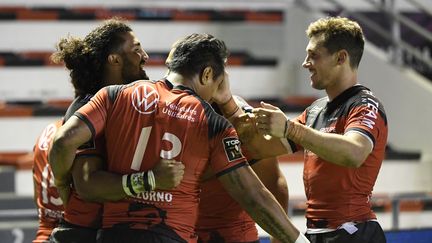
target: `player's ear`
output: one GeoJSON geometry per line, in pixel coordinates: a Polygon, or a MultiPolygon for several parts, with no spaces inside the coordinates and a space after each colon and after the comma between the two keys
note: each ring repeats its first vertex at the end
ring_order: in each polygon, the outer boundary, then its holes
{"type": "Polygon", "coordinates": [[[207,84],[213,80],[213,74],[214,76],[213,68],[212,68],[209,66],[208,66],[201,72],[200,82],[202,85],[206,85],[207,84]]]}
{"type": "Polygon", "coordinates": [[[337,54],[337,63],[339,64],[343,64],[346,60],[347,62],[348,57],[348,53],[347,51],[343,49],[344,50],[339,51],[337,54]]]}
{"type": "Polygon", "coordinates": [[[113,53],[109,55],[108,56],[107,58],[108,64],[113,65],[120,65],[122,63],[122,59],[120,55],[113,53]]]}

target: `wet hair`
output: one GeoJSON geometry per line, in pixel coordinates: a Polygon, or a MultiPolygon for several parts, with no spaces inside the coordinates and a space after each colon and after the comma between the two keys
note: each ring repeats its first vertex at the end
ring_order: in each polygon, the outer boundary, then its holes
{"type": "Polygon", "coordinates": [[[70,36],[61,39],[56,46],[56,52],[52,53],[51,60],[55,63],[59,63],[64,62],[65,66],[70,72],[71,81],[75,90],[75,96],[82,96],[86,94],[94,94],[100,89],[106,85],[103,79],[104,67],[108,57],[112,53],[117,53],[121,52],[121,46],[124,42],[123,34],[133,30],[128,25],[119,18],[113,18],[103,22],[102,24],[93,30],[83,39],[70,36]]]}
{"type": "Polygon", "coordinates": [[[166,64],[169,70],[180,74],[185,77],[190,78],[197,74],[201,75],[204,69],[209,66],[213,68],[215,77],[223,74],[225,62],[229,55],[227,48],[224,42],[209,34],[198,34],[194,33],[176,42],[173,48],[175,48],[171,56],[171,59],[166,64]]]}
{"type": "Polygon", "coordinates": [[[348,53],[350,57],[350,65],[353,69],[358,67],[363,53],[365,40],[364,39],[363,31],[358,23],[347,18],[341,17],[325,17],[327,18],[322,18],[310,24],[306,32],[307,36],[310,38],[320,36],[322,35],[324,39],[323,46],[332,54],[340,50],[345,49],[348,53]]]}

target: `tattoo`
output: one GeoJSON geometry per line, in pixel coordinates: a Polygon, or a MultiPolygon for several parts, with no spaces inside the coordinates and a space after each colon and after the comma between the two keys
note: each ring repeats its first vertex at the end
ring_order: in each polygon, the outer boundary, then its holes
{"type": "Polygon", "coordinates": [[[242,190],[243,190],[247,187],[243,184],[245,183],[240,179],[240,176],[237,170],[235,170],[228,174],[229,176],[229,180],[231,183],[233,185],[237,187],[242,190]]]}
{"type": "Polygon", "coordinates": [[[268,231],[274,237],[282,241],[283,242],[291,242],[291,238],[284,228],[271,214],[266,208],[260,207],[257,205],[258,206],[255,210],[259,212],[257,216],[260,219],[255,219],[259,225],[268,231]]]}
{"type": "MultiPolygon", "coordinates": [[[[278,210],[277,202],[271,195],[268,191],[262,190],[259,196],[257,197],[253,195],[245,195],[241,198],[241,202],[242,206],[254,220],[256,222],[265,230],[274,237],[284,242],[291,242],[294,237],[289,234],[290,229],[286,228],[281,221],[282,217],[278,217],[280,213],[285,213],[282,209],[278,210]]],[[[251,186],[247,184],[247,182],[241,180],[241,177],[237,171],[232,171],[234,172],[229,173],[229,180],[233,187],[236,187],[240,190],[245,191],[249,190],[247,188],[251,186]]]]}

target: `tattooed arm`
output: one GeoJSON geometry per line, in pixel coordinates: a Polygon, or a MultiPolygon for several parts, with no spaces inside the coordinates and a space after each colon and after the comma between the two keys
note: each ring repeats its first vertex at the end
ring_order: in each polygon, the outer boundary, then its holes
{"type": "Polygon", "coordinates": [[[244,166],[229,172],[219,177],[220,181],[229,194],[242,206],[255,221],[259,225],[272,236],[278,239],[282,242],[295,242],[299,237],[300,232],[289,219],[284,211],[273,195],[269,192],[261,182],[253,171],[249,166],[244,166]]]}

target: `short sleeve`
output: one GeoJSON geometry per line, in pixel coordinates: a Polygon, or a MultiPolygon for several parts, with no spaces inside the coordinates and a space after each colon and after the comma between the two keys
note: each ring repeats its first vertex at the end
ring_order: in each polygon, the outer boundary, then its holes
{"type": "Polygon", "coordinates": [[[79,118],[87,124],[92,132],[93,138],[97,138],[102,133],[104,129],[108,111],[111,103],[108,96],[107,88],[104,88],[99,91],[96,94],[90,101],[79,109],[74,115],[79,118]]]}
{"type": "Polygon", "coordinates": [[[370,139],[374,146],[380,135],[381,130],[385,129],[386,125],[386,121],[385,114],[380,108],[379,102],[376,99],[369,98],[361,100],[361,103],[355,106],[351,110],[348,115],[347,120],[345,127],[345,133],[350,132],[356,132],[360,133],[370,139]]]}
{"type": "Polygon", "coordinates": [[[246,159],[242,153],[241,148],[241,144],[236,132],[234,128],[230,126],[222,132],[213,137],[211,142],[210,155],[210,165],[212,169],[216,176],[220,176],[228,172],[238,168],[242,166],[247,165],[246,159]]]}

